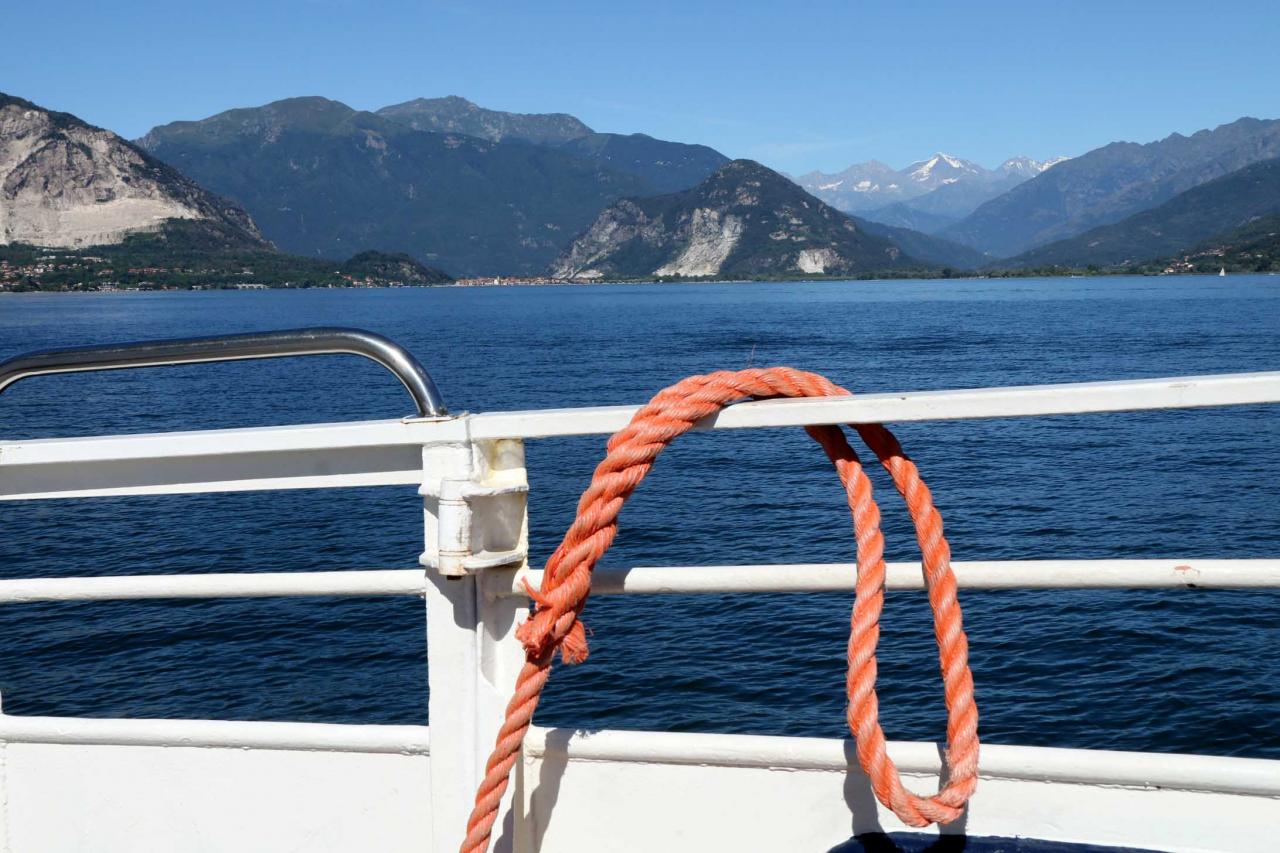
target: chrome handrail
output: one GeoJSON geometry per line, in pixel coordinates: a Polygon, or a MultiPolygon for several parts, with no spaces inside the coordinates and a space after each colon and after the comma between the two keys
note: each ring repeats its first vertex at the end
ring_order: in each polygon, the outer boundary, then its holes
{"type": "Polygon", "coordinates": [[[413,398],[419,417],[440,417],[448,414],[439,392],[429,374],[411,353],[385,336],[358,329],[319,327],[209,337],[173,339],[31,351],[0,362],[0,393],[17,381],[38,375],[140,367],[323,354],[354,354],[373,360],[394,374],[413,398]]]}

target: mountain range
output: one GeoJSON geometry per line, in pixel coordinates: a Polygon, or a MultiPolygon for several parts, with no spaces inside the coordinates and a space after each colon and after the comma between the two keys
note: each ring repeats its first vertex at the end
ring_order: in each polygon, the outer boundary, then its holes
{"type": "Polygon", "coordinates": [[[1113,224],[1092,229],[1077,236],[1029,251],[1006,261],[1004,265],[1016,267],[1079,266],[1087,264],[1110,266],[1141,263],[1170,256],[1217,236],[1246,227],[1256,219],[1280,212],[1280,158],[1256,163],[1194,187],[1157,206],[1133,215],[1113,224]]]}
{"type": "Polygon", "coordinates": [[[363,252],[341,264],[301,258],[277,251],[242,208],[205,190],[188,177],[110,131],[90,125],[70,114],[46,110],[28,101],[0,93],[0,260],[6,269],[5,280],[18,286],[96,287],[100,284],[139,286],[260,283],[304,285],[347,284],[355,281],[379,283],[443,283],[451,278],[402,254],[363,252]]]}
{"type": "Polygon", "coordinates": [[[775,278],[802,275],[835,275],[860,276],[945,267],[971,269],[982,263],[983,257],[972,249],[921,233],[863,220],[842,212],[803,191],[788,178],[751,160],[734,160],[690,190],[657,197],[624,199],[604,210],[596,220],[552,265],[552,275],[570,279],[695,277],[775,278]]]}
{"type": "Polygon", "coordinates": [[[984,204],[961,221],[943,229],[939,234],[997,257],[1008,257],[1107,225],[1166,202],[1179,193],[1262,160],[1280,157],[1280,121],[1245,118],[1212,130],[1202,130],[1189,136],[1177,134],[1146,144],[1116,142],[1061,163],[984,204]]]}
{"type": "Polygon", "coordinates": [[[71,116],[0,94],[0,248],[24,257],[21,245],[71,249],[117,244],[131,262],[151,251],[172,261],[184,251],[219,260],[199,269],[262,269],[275,281],[379,280],[398,275],[421,282],[443,280],[439,269],[407,267],[407,258],[464,275],[540,275],[547,270],[587,277],[845,275],[1015,268],[1185,269],[1188,257],[1237,252],[1240,264],[1269,264],[1267,219],[1280,211],[1280,121],[1245,118],[1220,127],[1143,144],[1119,141],[1068,160],[1010,159],[994,170],[942,153],[899,170],[873,160],[833,175],[815,172],[791,181],[755,162],[732,160],[706,146],[660,140],[641,134],[601,133],[565,113],[521,114],[486,109],[457,96],[409,101],[369,112],[321,97],[294,98],[157,127],[133,144],[71,116]],[[372,250],[356,268],[332,262],[372,250]]]}
{"type": "Polygon", "coordinates": [[[619,197],[649,190],[640,178],[610,171],[547,147],[518,142],[500,142],[454,133],[427,132],[320,97],[301,97],[156,127],[139,141],[140,146],[218,192],[238,201],[282,249],[304,255],[333,258],[368,248],[402,251],[456,273],[471,274],[494,271],[531,273],[541,269],[558,251],[562,233],[581,229],[599,209],[619,197]]]}
{"type": "Polygon", "coordinates": [[[927,159],[897,170],[877,160],[853,165],[838,173],[811,172],[796,178],[797,183],[818,197],[841,210],[888,224],[933,233],[959,220],[987,200],[994,198],[1066,159],[1061,157],[1040,161],[1025,157],[1010,158],[993,170],[945,153],[938,153],[927,159]]]}
{"type": "MultiPolygon", "coordinates": [[[[573,126],[557,117],[519,116],[503,123],[482,112],[462,111],[453,100],[410,102],[378,113],[355,110],[337,101],[305,96],[221,113],[203,120],[172,123],[155,128],[138,141],[141,146],[215,191],[238,201],[282,249],[306,255],[337,258],[365,248],[407,252],[424,261],[463,274],[537,274],[604,207],[621,197],[659,193],[674,185],[693,185],[726,160],[705,148],[643,138],[649,157],[586,157],[560,147],[566,142],[551,129],[573,126]],[[459,126],[487,136],[417,128],[459,126]],[[533,144],[518,133],[553,139],[554,144],[533,144]]],[[[598,140],[589,133],[567,141],[598,140]]]]}
{"type": "Polygon", "coordinates": [[[543,114],[519,114],[488,110],[458,96],[434,99],[419,99],[378,109],[379,115],[417,130],[457,133],[497,142],[521,141],[533,144],[555,147],[568,154],[595,162],[604,168],[638,176],[656,193],[671,192],[693,186],[729,160],[709,146],[662,141],[644,134],[597,133],[575,117],[563,113],[543,114]]]}

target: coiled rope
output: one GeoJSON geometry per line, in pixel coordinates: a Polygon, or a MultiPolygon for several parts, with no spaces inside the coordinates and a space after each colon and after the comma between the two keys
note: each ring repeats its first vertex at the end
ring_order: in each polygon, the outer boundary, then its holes
{"type": "MultiPolygon", "coordinates": [[[[525,585],[537,611],[516,632],[527,653],[475,801],[461,853],[485,853],[503,795],[558,650],[565,664],[582,663],[589,651],[580,615],[589,595],[592,570],[616,537],[618,513],[663,449],[701,419],[743,399],[844,396],[850,393],[819,375],[781,367],[691,376],[657,393],[607,445],[607,453],[580,499],[575,519],[546,565],[540,591],[525,585]]],[[[933,615],[948,718],[944,786],[933,796],[921,797],[906,790],[890,757],[878,718],[876,649],[884,594],[884,542],[870,480],[841,429],[832,425],[804,428],[826,452],[846,490],[856,538],[857,580],[847,653],[847,722],[856,742],[857,757],[879,801],[909,825],[917,827],[956,820],[976,786],[978,753],[977,712],[956,584],[942,522],[915,464],[906,456],[896,438],[880,424],[853,427],[878,458],[905,499],[921,547],[924,578],[933,615]]]]}

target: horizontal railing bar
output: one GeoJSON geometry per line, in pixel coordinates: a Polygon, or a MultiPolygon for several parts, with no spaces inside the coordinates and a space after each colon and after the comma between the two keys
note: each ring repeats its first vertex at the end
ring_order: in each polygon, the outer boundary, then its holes
{"type": "MultiPolygon", "coordinates": [[[[413,754],[430,753],[430,729],[425,726],[239,721],[0,716],[0,742],[15,743],[230,748],[413,754]]],[[[988,744],[983,746],[982,777],[1189,790],[1204,790],[1263,796],[1280,796],[1280,762],[1265,759],[1014,746],[988,744]]],[[[534,727],[529,730],[525,749],[531,757],[559,756],[574,760],[845,771],[856,766],[851,740],[720,734],[602,730],[585,732],[534,727]]],[[[935,777],[941,768],[936,744],[892,741],[887,747],[902,773],[935,777]]]]}
{"type": "Polygon", "coordinates": [[[364,449],[420,446],[427,441],[422,429],[426,425],[451,427],[458,421],[428,422],[409,420],[372,420],[337,423],[286,425],[262,427],[21,440],[0,444],[0,472],[12,466],[108,461],[116,462],[187,457],[218,457],[315,451],[351,451],[364,449]]]}
{"type": "MultiPolygon", "coordinates": [[[[1219,792],[1263,796],[1280,796],[1280,761],[1266,759],[997,745],[983,743],[979,773],[980,777],[1114,786],[1219,792]]],[[[525,743],[526,752],[535,757],[553,756],[569,760],[808,770],[844,772],[857,767],[851,740],[745,735],[607,730],[583,731],[534,727],[529,730],[525,743]]],[[[932,743],[890,742],[887,750],[902,773],[915,776],[937,776],[941,769],[938,746],[932,743]]]]}
{"type": "MultiPolygon", "coordinates": [[[[425,574],[420,568],[310,572],[262,572],[46,578],[0,580],[0,603],[191,598],[418,596],[425,594],[425,574]]],[[[1280,559],[1164,559],[1136,560],[965,561],[952,563],[960,586],[969,589],[1091,589],[1192,588],[1215,589],[1280,588],[1280,559]]],[[[626,569],[596,569],[592,585],[593,594],[669,594],[850,591],[854,588],[854,564],[762,564],[734,566],[638,567],[626,569]]],[[[888,563],[885,582],[888,589],[923,589],[919,563],[888,563]]],[[[536,588],[541,583],[542,571],[525,569],[511,574],[512,583],[503,596],[523,596],[525,578],[536,588]]]]}
{"type": "Polygon", "coordinates": [[[0,580],[0,603],[178,598],[237,598],[313,596],[422,596],[425,588],[424,569],[409,569],[297,572],[211,573],[204,574],[45,578],[0,580]]]}
{"type": "MultiPolygon", "coordinates": [[[[952,564],[960,587],[968,589],[1010,589],[1280,588],[1280,558],[1274,559],[1126,559],[1009,561],[957,561],[952,564]]],[[[850,591],[855,587],[855,565],[847,564],[819,564],[653,567],[594,570],[591,594],[665,594],[850,591]]],[[[924,589],[920,563],[909,562],[886,564],[886,588],[903,590],[924,589]]],[[[524,596],[523,581],[527,579],[535,589],[541,585],[541,570],[523,570],[514,576],[509,596],[524,596]]]]}
{"type": "MultiPolygon", "coordinates": [[[[0,443],[0,500],[13,500],[422,484],[422,446],[445,443],[613,432],[624,425],[638,408],[625,406],[482,414],[437,420],[408,420],[20,441],[0,443]]],[[[748,402],[733,406],[697,425],[701,429],[776,427],[826,423],[895,422],[1094,413],[1280,402],[1280,372],[1261,373],[1070,384],[865,395],[841,398],[748,402]]]]}
{"type": "Polygon", "coordinates": [[[37,717],[0,715],[0,743],[20,743],[258,749],[374,753],[429,754],[429,730],[427,726],[246,721],[37,717]]]}
{"type": "MultiPolygon", "coordinates": [[[[1083,383],[859,395],[850,397],[744,402],[698,424],[700,429],[798,426],[808,424],[927,421],[1190,408],[1280,402],[1280,373],[1273,372],[1083,383]]],[[[638,409],[635,405],[486,413],[438,421],[379,421],[17,441],[0,444],[0,475],[9,466],[131,460],[385,448],[445,442],[610,433],[624,426],[638,409]]]]}
{"type": "MultiPolygon", "coordinates": [[[[850,397],[773,400],[743,403],[728,408],[698,425],[701,430],[796,426],[814,424],[901,422],[1036,416],[1207,407],[1280,402],[1280,371],[1269,372],[1079,383],[856,395],[850,397]]],[[[471,417],[471,435],[473,439],[524,438],[611,433],[626,425],[639,407],[623,406],[480,414],[471,417]]]]}

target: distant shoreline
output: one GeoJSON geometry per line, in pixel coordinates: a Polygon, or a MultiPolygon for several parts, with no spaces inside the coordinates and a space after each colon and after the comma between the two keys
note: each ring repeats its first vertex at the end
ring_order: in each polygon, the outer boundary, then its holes
{"type": "MultiPolygon", "coordinates": [[[[484,283],[412,285],[396,284],[343,287],[271,287],[243,288],[210,286],[198,288],[121,288],[106,290],[50,289],[0,290],[0,296],[45,295],[124,295],[228,292],[402,290],[504,288],[585,287],[636,285],[657,285],[672,286],[722,284],[745,285],[763,284],[929,282],[1000,281],[1103,278],[1222,278],[1218,273],[1205,272],[1152,273],[1115,271],[1073,274],[968,275],[868,278],[815,277],[776,279],[707,279],[685,280],[655,279],[607,279],[587,281],[493,282],[484,283]]],[[[1237,271],[1227,273],[1226,277],[1253,276],[1280,276],[1278,271],[1237,271]]]]}

